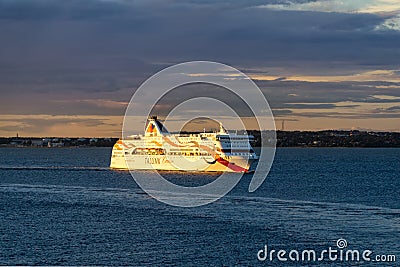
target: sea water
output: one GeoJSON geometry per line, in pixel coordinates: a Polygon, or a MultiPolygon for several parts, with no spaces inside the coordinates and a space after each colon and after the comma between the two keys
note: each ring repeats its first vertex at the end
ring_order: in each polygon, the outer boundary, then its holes
{"type": "MultiPolygon", "coordinates": [[[[372,266],[397,266],[400,261],[400,149],[314,148],[282,148],[278,150],[270,173],[261,187],[253,193],[247,192],[251,174],[244,175],[239,183],[229,194],[212,204],[195,208],[182,208],[169,206],[154,199],[141,190],[127,171],[116,171],[108,169],[111,149],[107,148],[59,148],[55,149],[1,148],[0,156],[0,265],[74,265],[187,266],[281,266],[300,265],[349,266],[353,265],[372,266]],[[301,251],[309,249],[319,252],[330,247],[338,249],[336,242],[340,239],[346,240],[348,249],[371,250],[374,255],[397,255],[396,262],[389,263],[332,261],[326,258],[319,262],[307,261],[279,260],[275,254],[269,259],[260,260],[257,254],[267,246],[269,250],[301,251]]],[[[218,174],[168,172],[163,174],[173,183],[194,186],[209,183],[217,178],[218,174]]]]}

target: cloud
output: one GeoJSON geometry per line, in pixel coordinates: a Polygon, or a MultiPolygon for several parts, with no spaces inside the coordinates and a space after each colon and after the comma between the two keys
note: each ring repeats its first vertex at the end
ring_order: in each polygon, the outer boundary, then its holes
{"type": "Polygon", "coordinates": [[[281,78],[277,76],[271,76],[271,74],[266,75],[260,74],[251,74],[250,77],[256,80],[280,80],[295,81],[318,82],[341,82],[348,81],[357,82],[361,82],[382,81],[396,83],[400,83],[400,75],[399,70],[374,70],[372,71],[367,71],[359,73],[355,73],[347,75],[326,75],[322,76],[298,75],[289,76],[284,78],[281,78]]]}
{"type": "Polygon", "coordinates": [[[101,19],[113,17],[123,14],[127,11],[125,7],[128,6],[133,6],[134,2],[129,3],[128,1],[112,1],[90,0],[83,1],[75,0],[64,1],[38,0],[22,0],[18,1],[0,0],[0,19],[23,20],[29,20],[27,21],[37,20],[41,21],[46,20],[62,19],[69,20],[86,19],[90,18],[101,19]]]}
{"type": "Polygon", "coordinates": [[[285,105],[284,103],[284,107],[290,109],[316,109],[314,110],[323,109],[328,109],[347,108],[353,108],[361,106],[359,105],[354,104],[352,105],[340,105],[329,103],[316,104],[312,104],[306,103],[308,104],[302,103],[286,103],[285,105]]]}
{"type": "Polygon", "coordinates": [[[400,31],[400,11],[399,2],[396,0],[351,0],[347,1],[335,0],[321,0],[319,1],[314,1],[301,3],[293,1],[288,1],[282,4],[280,3],[276,4],[272,3],[258,6],[258,8],[264,8],[276,10],[299,11],[338,13],[348,13],[352,14],[361,13],[374,14],[385,19],[382,22],[376,25],[373,29],[380,31],[391,30],[396,31],[400,31]]]}
{"type": "Polygon", "coordinates": [[[400,111],[400,106],[393,106],[391,107],[385,110],[390,111],[400,111]]]}
{"type": "Polygon", "coordinates": [[[129,103],[130,102],[124,101],[117,101],[105,99],[79,99],[75,100],[54,100],[53,102],[57,103],[66,104],[70,104],[81,103],[90,105],[94,106],[98,108],[103,108],[112,109],[125,110],[129,103]]]}
{"type": "MultiPolygon", "coordinates": [[[[268,1],[269,7],[259,8],[267,2],[260,0],[243,1],[235,0],[146,1],[56,0],[24,0],[18,1],[0,0],[0,59],[0,114],[19,115],[60,115],[122,116],[126,105],[136,88],[154,73],[172,64],[192,60],[208,60],[226,63],[251,75],[259,85],[277,114],[290,116],[294,114],[320,112],[327,110],[349,115],[347,106],[357,105],[371,108],[362,112],[369,114],[378,107],[369,105],[378,104],[386,105],[398,101],[375,96],[399,96],[400,81],[399,77],[400,35],[396,29],[398,13],[395,9],[397,1],[336,1],[278,0],[268,1]]],[[[187,96],[183,93],[167,97],[159,108],[160,112],[167,110],[187,96]]],[[[241,103],[221,93],[220,98],[225,98],[237,108],[241,103]]],[[[211,94],[205,89],[198,94],[211,94]]],[[[245,108],[240,108],[245,116],[245,108]]]]}
{"type": "Polygon", "coordinates": [[[398,0],[351,0],[347,1],[337,0],[320,0],[318,1],[311,1],[303,2],[291,1],[287,1],[284,3],[272,4],[270,3],[265,5],[257,6],[260,8],[265,8],[282,10],[305,11],[329,12],[348,13],[376,13],[398,11],[399,9],[398,0]]]}
{"type": "Polygon", "coordinates": [[[396,31],[400,31],[400,14],[395,15],[387,19],[382,23],[381,24],[376,26],[375,29],[379,31],[391,30],[396,31]]]}
{"type": "Polygon", "coordinates": [[[122,121],[120,117],[104,116],[60,116],[38,115],[0,115],[0,136],[9,136],[18,132],[22,135],[27,136],[71,136],[69,137],[85,136],[89,133],[94,136],[115,136],[121,127],[120,122],[122,121]]]}

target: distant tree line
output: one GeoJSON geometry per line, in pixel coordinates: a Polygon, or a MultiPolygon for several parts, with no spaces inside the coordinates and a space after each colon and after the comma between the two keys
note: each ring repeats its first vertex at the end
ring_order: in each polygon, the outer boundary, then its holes
{"type": "Polygon", "coordinates": [[[0,138],[0,146],[5,147],[58,147],[112,147],[119,138],[65,138],[53,137],[49,138],[23,137],[13,137],[11,138],[0,138]]]}
{"type": "MultiPolygon", "coordinates": [[[[328,131],[319,131],[315,132],[311,131],[276,131],[277,141],[277,147],[372,147],[400,147],[400,132],[376,132],[354,131],[340,131],[330,130],[328,131]]],[[[261,147],[261,135],[260,131],[247,131],[254,136],[255,140],[253,145],[257,147],[261,147]]]]}
{"type": "MultiPolygon", "coordinates": [[[[376,132],[354,131],[347,131],[329,130],[327,131],[276,131],[276,143],[277,147],[400,147],[400,132],[376,132]]],[[[13,137],[11,138],[0,138],[0,146],[5,147],[94,147],[112,147],[119,138],[59,138],[55,137],[51,138],[45,138],[13,137]]],[[[271,144],[273,140],[267,140],[273,135],[272,132],[261,132],[257,130],[250,130],[246,132],[242,131],[237,131],[238,134],[248,134],[254,136],[253,147],[261,147],[261,136],[266,137],[267,143],[271,144]]],[[[185,132],[186,135],[191,132],[185,132]]]]}

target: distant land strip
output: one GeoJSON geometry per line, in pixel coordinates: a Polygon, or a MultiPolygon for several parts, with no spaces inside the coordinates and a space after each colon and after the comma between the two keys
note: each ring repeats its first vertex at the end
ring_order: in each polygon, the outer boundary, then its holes
{"type": "MultiPolygon", "coordinates": [[[[400,147],[400,132],[379,132],[361,131],[355,130],[351,131],[337,130],[327,130],[323,131],[276,131],[277,138],[276,147],[368,147],[372,148],[385,147],[400,147]]],[[[76,138],[54,137],[0,137],[0,147],[39,147],[55,148],[66,147],[112,147],[119,138],[76,138]]],[[[257,147],[261,147],[261,136],[265,134],[267,137],[267,132],[261,132],[257,130],[248,130],[247,134],[255,136],[251,146],[257,147]]],[[[242,135],[244,131],[239,131],[242,135]]]]}

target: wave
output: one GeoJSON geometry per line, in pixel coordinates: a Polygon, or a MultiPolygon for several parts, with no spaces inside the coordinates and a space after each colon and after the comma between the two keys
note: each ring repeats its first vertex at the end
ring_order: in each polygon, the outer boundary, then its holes
{"type": "Polygon", "coordinates": [[[0,166],[0,170],[57,170],[78,171],[87,170],[96,171],[107,171],[111,169],[108,167],[88,166],[0,166]]]}
{"type": "Polygon", "coordinates": [[[0,184],[0,189],[4,191],[5,190],[20,191],[34,191],[39,192],[58,193],[63,192],[61,193],[82,192],[100,192],[121,193],[133,193],[140,192],[140,190],[135,188],[136,189],[113,187],[108,187],[78,186],[62,185],[40,184],[21,184],[13,183],[15,184],[8,183],[10,184],[0,184]]]}

